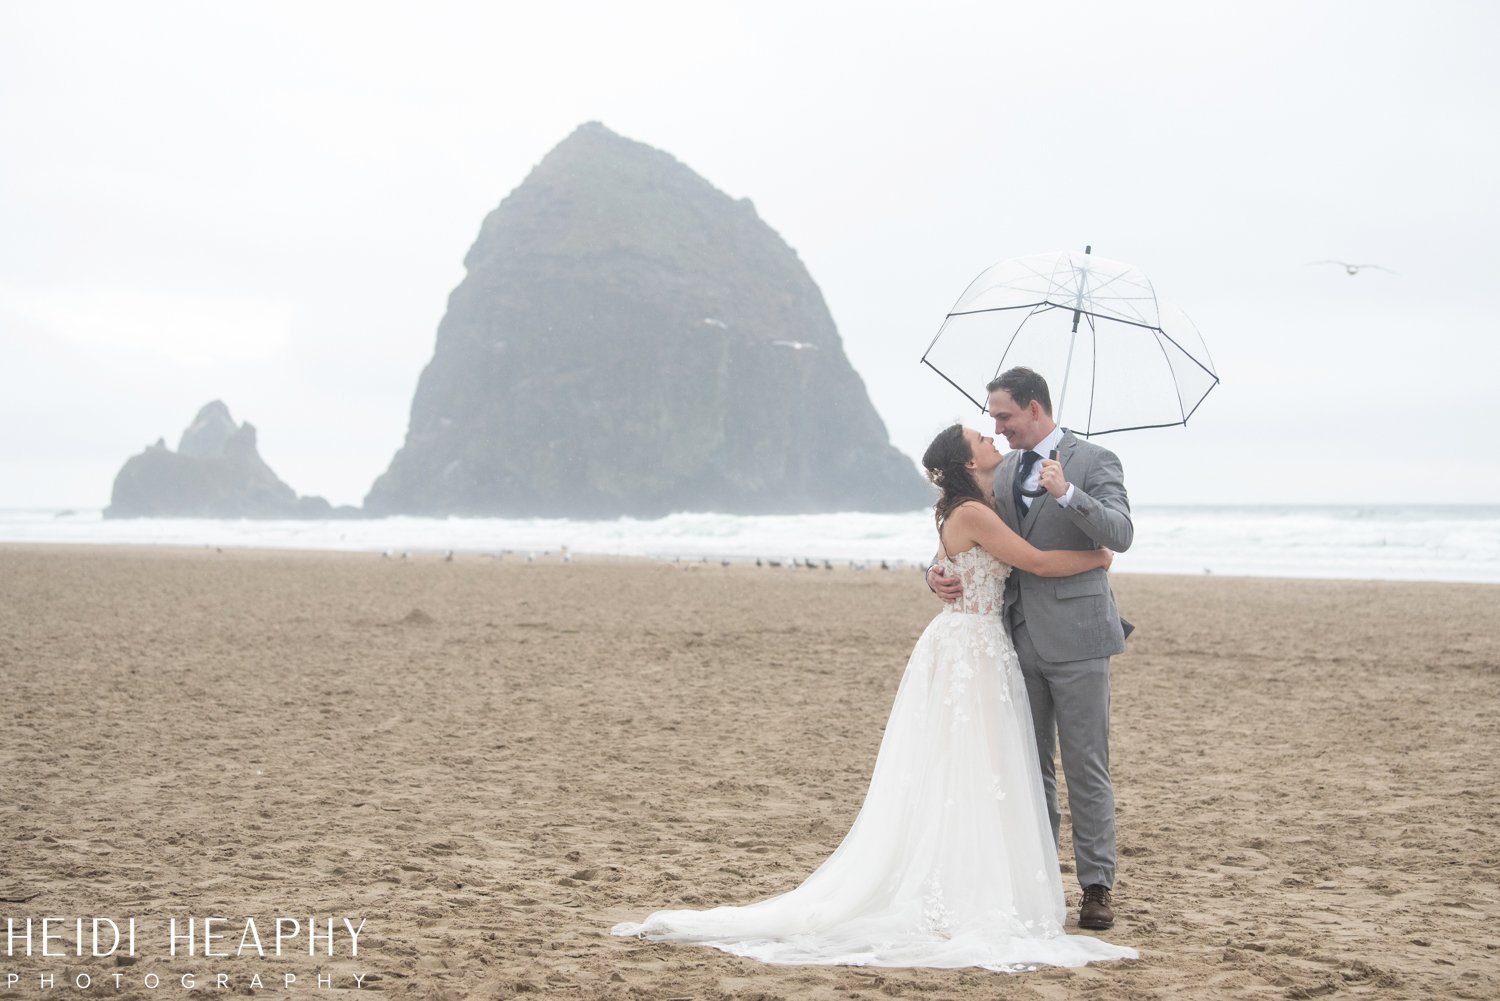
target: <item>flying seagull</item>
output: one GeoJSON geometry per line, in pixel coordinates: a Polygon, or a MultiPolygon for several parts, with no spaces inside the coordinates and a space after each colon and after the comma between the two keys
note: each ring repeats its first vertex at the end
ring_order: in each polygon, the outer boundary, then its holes
{"type": "Polygon", "coordinates": [[[786,340],[773,340],[771,345],[788,347],[798,351],[806,349],[817,350],[818,346],[814,343],[786,340]]]}
{"type": "Polygon", "coordinates": [[[1329,259],[1320,261],[1308,262],[1308,265],[1327,264],[1335,264],[1343,267],[1348,275],[1354,276],[1362,269],[1371,269],[1397,274],[1392,270],[1379,265],[1371,264],[1351,264],[1338,260],[1329,259]]]}

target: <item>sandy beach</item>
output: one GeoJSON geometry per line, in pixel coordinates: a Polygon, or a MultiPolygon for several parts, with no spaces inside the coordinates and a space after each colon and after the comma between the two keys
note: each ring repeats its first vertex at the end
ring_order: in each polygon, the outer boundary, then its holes
{"type": "Polygon", "coordinates": [[[0,997],[175,997],[190,974],[200,995],[328,996],[373,990],[424,998],[796,999],[919,998],[1491,998],[1499,994],[1500,789],[1500,586],[1117,576],[1121,609],[1139,628],[1114,668],[1113,753],[1122,855],[1111,940],[1139,948],[1141,961],[1029,973],[765,966],[707,949],[613,938],[608,928],[658,908],[746,902],[794,887],[839,843],[860,802],[907,653],[937,606],[915,571],[818,571],[621,561],[346,554],[0,545],[0,917],[63,916],[66,957],[0,956],[0,997]],[[356,956],[338,934],[334,953],[221,957],[168,955],[167,920],[222,915],[232,953],[250,917],[265,931],[279,916],[365,919],[356,956]],[[138,920],[138,956],[73,956],[74,917],[138,920]]]}

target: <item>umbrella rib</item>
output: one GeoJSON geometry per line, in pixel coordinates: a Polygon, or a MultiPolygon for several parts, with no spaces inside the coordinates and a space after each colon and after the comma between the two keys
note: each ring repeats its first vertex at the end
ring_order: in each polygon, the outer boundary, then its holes
{"type": "Polygon", "coordinates": [[[1042,307],[1053,308],[1061,308],[1046,300],[1031,302],[1010,306],[987,307],[980,309],[962,311],[950,313],[947,317],[975,315],[988,312],[1002,312],[1011,310],[1026,309],[1036,310],[1042,307]]]}
{"type": "MultiPolygon", "coordinates": [[[[1014,262],[1033,277],[1040,279],[1055,289],[1062,289],[1066,288],[1054,277],[1057,273],[1057,265],[1060,261],[1054,263],[1053,269],[1049,272],[1043,272],[1024,260],[1018,260],[1014,262]]],[[[973,280],[956,301],[955,305],[969,297],[971,292],[977,283],[1005,261],[985,269],[973,280]]],[[[985,292],[994,287],[1003,287],[1013,282],[998,282],[994,285],[986,288],[985,292]]],[[[951,312],[949,315],[966,315],[965,313],[951,312]]]]}
{"type": "Polygon", "coordinates": [[[1183,404],[1181,387],[1173,369],[1171,360],[1160,340],[1167,335],[1163,333],[1153,339],[1161,352],[1168,371],[1171,383],[1179,404],[1179,414],[1183,416],[1185,422],[1186,417],[1183,404]]]}
{"type": "Polygon", "coordinates": [[[1075,299],[1078,297],[1077,290],[1077,280],[1078,270],[1067,258],[1059,259],[1058,266],[1067,260],[1071,267],[1070,276],[1071,282],[1062,281],[1057,277],[1062,268],[1055,266],[1052,273],[1045,278],[1050,283],[1050,291],[1060,294],[1066,294],[1075,299]]]}
{"type": "Polygon", "coordinates": [[[1085,437],[1092,437],[1138,430],[1165,428],[1184,426],[1186,421],[1179,421],[1157,424],[1151,424],[1109,429],[1105,431],[1075,432],[1081,434],[1085,437]]]}
{"type": "MultiPolygon", "coordinates": [[[[1124,272],[1111,277],[1088,292],[1088,297],[1092,300],[1100,300],[1100,292],[1117,282],[1126,280],[1127,276],[1124,272]]],[[[1108,301],[1122,303],[1134,301],[1139,298],[1143,299],[1147,296],[1109,296],[1108,301]]],[[[1144,321],[1144,317],[1140,317],[1139,310],[1134,310],[1135,315],[1144,321]]],[[[1149,297],[1155,302],[1154,290],[1149,297]]],[[[1138,325],[1152,326],[1143,322],[1138,325]]],[[[1120,322],[1131,322],[1126,319],[1120,322]]]]}
{"type": "MultiPolygon", "coordinates": [[[[1157,331],[1160,336],[1169,342],[1201,369],[1217,381],[1218,377],[1215,371],[1201,362],[1186,348],[1162,328],[1149,328],[1157,331]]],[[[1206,352],[1206,343],[1204,347],[1206,352]]]]}
{"type": "Polygon", "coordinates": [[[982,413],[986,411],[984,405],[980,404],[960,386],[940,370],[927,361],[924,355],[921,363],[925,364],[956,389],[966,398],[976,405],[982,413]]]}
{"type": "MultiPolygon", "coordinates": [[[[1154,340],[1162,354],[1173,390],[1178,402],[1178,410],[1185,423],[1186,417],[1184,410],[1181,385],[1176,375],[1171,359],[1162,343],[1164,337],[1183,353],[1188,354],[1185,350],[1168,336],[1164,330],[1159,330],[1154,340]]],[[[1153,300],[1157,300],[1154,285],[1147,279],[1147,286],[1151,293],[1153,300]]],[[[1156,311],[1160,318],[1160,302],[1156,301],[1156,311]]]]}
{"type": "MultiPolygon", "coordinates": [[[[994,307],[950,313],[948,317],[976,315],[989,312],[1002,312],[1010,310],[1023,309],[1039,310],[1043,308],[1073,310],[1072,306],[1043,301],[1038,303],[1027,303],[1014,306],[994,307]]],[[[1083,315],[1092,316],[1149,330],[1161,330],[1159,326],[1143,322],[1134,321],[1115,315],[1102,314],[1085,309],[1078,310],[1083,315]]]]}
{"type": "Polygon", "coordinates": [[[1192,410],[1187,413],[1184,417],[1182,423],[1185,426],[1188,420],[1196,411],[1206,399],[1210,392],[1219,385],[1220,381],[1218,377],[1214,375],[1212,383],[1195,404],[1192,410]]]}
{"type": "Polygon", "coordinates": [[[921,357],[921,361],[925,362],[928,354],[930,354],[933,348],[941,337],[948,324],[948,320],[954,314],[950,314],[940,326],[938,331],[921,357]]]}
{"type": "MultiPolygon", "coordinates": [[[[1046,296],[1070,294],[1073,299],[1078,299],[1076,278],[1081,269],[1073,263],[1070,256],[1064,254],[1058,257],[1052,272],[1044,273],[1025,261],[1018,261],[1019,266],[1034,277],[1042,279],[1050,287],[1041,294],[1046,296]],[[1072,268],[1070,274],[1075,280],[1071,285],[1058,277],[1061,266],[1066,263],[1072,268]]],[[[1119,282],[1127,282],[1145,290],[1147,294],[1138,296],[1120,295],[1107,297],[1111,302],[1128,303],[1149,298],[1156,304],[1156,297],[1148,279],[1142,276],[1145,286],[1131,276],[1131,270],[1116,273],[1085,293],[1090,300],[1098,300],[1102,291],[1119,282]]],[[[1145,322],[1138,309],[1131,310],[1142,322],[1135,324],[1149,327],[1155,325],[1145,322]]],[[[1074,308],[1070,305],[1059,305],[1059,308],[1074,308]]],[[[1127,319],[1120,322],[1132,322],[1127,319]]]]}
{"type": "MultiPolygon", "coordinates": [[[[972,280],[955,302],[955,305],[963,301],[968,296],[971,289],[986,275],[993,269],[994,265],[982,271],[972,280]]],[[[954,315],[951,311],[948,315],[954,315]]]]}
{"type": "MultiPolygon", "coordinates": [[[[1014,262],[1027,272],[1033,277],[1040,279],[1048,285],[1052,291],[1066,291],[1067,285],[1057,277],[1061,266],[1067,259],[1067,255],[1064,253],[1057,256],[1050,271],[1043,272],[1025,260],[1019,260],[1014,262]]],[[[1002,285],[1011,283],[1001,283],[1002,285]]]]}
{"type": "MultiPolygon", "coordinates": [[[[1125,273],[1116,273],[1094,287],[1085,291],[1085,294],[1091,298],[1097,295],[1099,291],[1108,287],[1116,282],[1125,278],[1125,273]]],[[[1085,270],[1075,265],[1074,270],[1076,274],[1085,270]]],[[[1092,275],[1092,270],[1085,273],[1092,275]]]]}
{"type": "Polygon", "coordinates": [[[1153,311],[1158,321],[1157,326],[1159,330],[1164,327],[1162,316],[1161,304],[1154,287],[1154,283],[1150,279],[1143,276],[1145,291],[1149,294],[1153,307],[1153,311]]]}
{"type": "MultiPolygon", "coordinates": [[[[1207,371],[1218,380],[1212,357],[1207,345],[1196,325],[1186,313],[1179,306],[1178,311],[1186,322],[1189,328],[1198,335],[1198,340],[1207,359],[1207,371]]],[[[1193,356],[1189,352],[1189,358],[1193,356]]]]}
{"type": "Polygon", "coordinates": [[[1034,277],[1040,279],[1047,287],[1038,291],[1044,296],[1044,302],[1053,292],[1062,293],[1067,291],[1067,286],[1057,278],[1059,260],[1051,271],[1045,273],[1023,262],[1020,265],[1034,277]]]}
{"type": "Polygon", "coordinates": [[[1008,341],[995,370],[995,375],[997,377],[1023,327],[1042,308],[1039,306],[1034,308],[1018,325],[1008,341]]]}

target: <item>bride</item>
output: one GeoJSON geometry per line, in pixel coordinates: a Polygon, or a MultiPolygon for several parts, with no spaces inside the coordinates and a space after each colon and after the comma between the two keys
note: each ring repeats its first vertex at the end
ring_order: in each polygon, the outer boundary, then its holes
{"type": "Polygon", "coordinates": [[[1000,457],[992,439],[956,424],[939,433],[922,458],[929,477],[942,491],[934,511],[946,572],[962,577],[963,598],[941,610],[920,636],[905,668],[877,756],[866,798],[842,844],[798,888],[748,905],[653,912],[643,922],[616,924],[613,934],[711,946],[736,955],[776,964],[833,964],[905,967],[978,967],[1011,973],[1041,965],[1080,966],[1096,960],[1137,958],[1136,950],[1062,931],[1066,913],[1056,849],[1044,799],[1026,687],[1000,611],[1011,566],[1046,576],[1067,576],[1111,564],[1109,551],[1039,551],[1006,527],[993,510],[992,482],[1000,457]]]}

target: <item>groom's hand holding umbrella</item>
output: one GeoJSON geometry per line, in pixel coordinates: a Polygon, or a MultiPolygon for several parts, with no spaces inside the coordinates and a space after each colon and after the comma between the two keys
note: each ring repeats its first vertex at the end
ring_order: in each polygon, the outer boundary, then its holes
{"type": "Polygon", "coordinates": [[[1039,489],[1052,495],[1054,499],[1062,500],[1070,489],[1060,462],[1056,458],[1057,453],[1054,449],[1052,458],[1045,458],[1041,460],[1041,471],[1039,481],[1039,489]]]}

